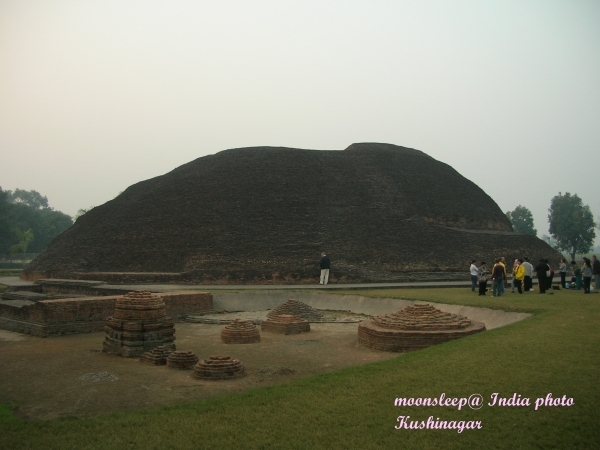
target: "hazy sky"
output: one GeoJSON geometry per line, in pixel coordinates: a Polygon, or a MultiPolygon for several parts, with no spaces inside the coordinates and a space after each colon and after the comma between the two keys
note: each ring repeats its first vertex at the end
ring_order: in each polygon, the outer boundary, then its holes
{"type": "Polygon", "coordinates": [[[229,148],[267,145],[326,150],[343,149],[354,142],[384,142],[418,149],[451,166],[485,190],[505,212],[521,204],[532,210],[539,234],[547,233],[547,211],[551,198],[560,191],[579,194],[598,218],[600,207],[600,1],[505,1],[217,1],[0,1],[0,186],[4,189],[34,189],[47,196],[51,206],[73,216],[79,208],[101,205],[135,182],[161,175],[191,160],[229,148]]]}

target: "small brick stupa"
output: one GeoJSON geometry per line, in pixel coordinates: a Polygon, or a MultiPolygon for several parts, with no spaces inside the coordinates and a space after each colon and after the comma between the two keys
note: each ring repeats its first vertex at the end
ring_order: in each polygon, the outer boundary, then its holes
{"type": "Polygon", "coordinates": [[[175,369],[186,370],[191,370],[198,363],[199,359],[193,352],[189,351],[174,351],[168,355],[167,360],[167,367],[175,369]]]}
{"type": "Polygon", "coordinates": [[[283,334],[297,334],[303,332],[310,332],[310,324],[308,321],[293,315],[281,314],[269,318],[261,324],[261,331],[283,334]]]}
{"type": "Polygon", "coordinates": [[[143,353],[140,358],[141,362],[152,365],[167,365],[167,356],[174,351],[173,348],[165,346],[158,346],[148,352],[143,353]]]}
{"type": "Polygon", "coordinates": [[[316,322],[323,321],[324,317],[323,313],[308,305],[302,302],[291,299],[269,312],[267,316],[269,318],[284,314],[287,315],[292,315],[306,320],[310,322],[316,322]]]}
{"type": "Polygon", "coordinates": [[[245,367],[243,363],[237,359],[233,359],[229,356],[211,356],[211,357],[196,364],[194,368],[194,377],[201,379],[209,379],[213,380],[222,379],[229,379],[245,376],[245,367]]]}
{"type": "Polygon", "coordinates": [[[361,322],[358,328],[358,341],[360,345],[378,350],[396,352],[406,352],[424,348],[480,332],[485,330],[485,324],[472,321],[466,317],[441,311],[428,304],[419,304],[413,306],[409,306],[397,312],[378,316],[372,319],[361,322]]]}
{"type": "Polygon", "coordinates": [[[158,346],[165,346],[175,350],[174,337],[175,330],[173,320],[167,316],[164,301],[146,291],[139,292],[131,292],[116,301],[114,315],[107,319],[105,327],[105,339],[103,345],[103,351],[125,357],[138,357],[158,346]]]}
{"type": "Polygon", "coordinates": [[[228,325],[221,330],[221,339],[223,343],[230,344],[243,344],[260,342],[260,333],[257,327],[253,323],[248,320],[242,319],[235,319],[228,325]]]}

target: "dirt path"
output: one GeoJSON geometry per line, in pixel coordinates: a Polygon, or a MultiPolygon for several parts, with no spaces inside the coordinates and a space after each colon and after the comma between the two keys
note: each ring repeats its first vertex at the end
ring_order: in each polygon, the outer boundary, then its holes
{"type": "Polygon", "coordinates": [[[246,390],[261,386],[285,382],[347,367],[398,357],[398,354],[375,351],[357,346],[357,324],[311,324],[311,332],[288,336],[261,332],[261,344],[226,345],[220,342],[220,332],[223,327],[218,325],[180,323],[176,325],[177,350],[191,350],[203,359],[216,354],[229,355],[241,360],[246,366],[248,376],[236,380],[216,381],[203,381],[191,377],[191,371],[179,371],[162,366],[156,367],[143,364],[137,359],[126,359],[100,352],[104,336],[103,332],[51,338],[39,338],[0,330],[0,403],[13,403],[18,406],[17,413],[21,417],[35,419],[51,419],[70,416],[84,416],[162,406],[246,390]]]}

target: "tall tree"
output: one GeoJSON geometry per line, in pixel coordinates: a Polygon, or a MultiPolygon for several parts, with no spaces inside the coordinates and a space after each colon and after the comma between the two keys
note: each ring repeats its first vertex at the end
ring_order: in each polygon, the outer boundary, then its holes
{"type": "Polygon", "coordinates": [[[569,252],[573,260],[576,253],[584,253],[589,251],[593,244],[595,237],[595,233],[594,229],[596,225],[593,219],[593,216],[588,205],[583,205],[582,201],[576,194],[572,195],[568,192],[563,195],[560,193],[551,200],[548,218],[550,226],[549,231],[556,241],[558,250],[569,252]]]}
{"type": "Polygon", "coordinates": [[[34,235],[31,228],[26,231],[22,231],[14,226],[13,231],[18,240],[18,244],[12,246],[10,250],[12,256],[20,250],[22,253],[26,253],[29,246],[34,240],[34,235]]]}
{"type": "Polygon", "coordinates": [[[533,218],[531,211],[527,208],[520,205],[515,208],[514,212],[509,211],[505,213],[511,222],[514,231],[521,234],[533,235],[537,235],[537,231],[534,227],[533,218]]]}

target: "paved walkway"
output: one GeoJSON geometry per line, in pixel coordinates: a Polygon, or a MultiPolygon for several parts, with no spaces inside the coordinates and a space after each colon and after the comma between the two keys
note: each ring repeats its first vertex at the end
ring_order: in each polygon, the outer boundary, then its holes
{"type": "MultiPolygon", "coordinates": [[[[472,284],[470,280],[463,281],[443,281],[421,282],[383,283],[332,284],[324,285],[317,284],[285,285],[200,285],[178,284],[146,284],[124,285],[115,285],[103,284],[101,288],[108,289],[112,288],[119,289],[145,289],[157,292],[179,290],[287,290],[339,290],[350,289],[354,290],[363,289],[406,288],[454,287],[468,287],[472,284]]],[[[0,283],[9,286],[26,286],[33,285],[33,282],[23,280],[18,277],[0,277],[0,283]]]]}

